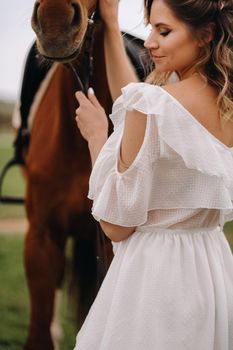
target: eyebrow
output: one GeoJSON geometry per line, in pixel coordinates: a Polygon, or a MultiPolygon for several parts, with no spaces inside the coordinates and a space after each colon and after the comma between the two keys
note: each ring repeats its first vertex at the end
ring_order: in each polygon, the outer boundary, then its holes
{"type": "Polygon", "coordinates": [[[160,23],[155,24],[154,26],[157,28],[161,26],[165,26],[170,27],[168,24],[160,22],[160,23]]]}

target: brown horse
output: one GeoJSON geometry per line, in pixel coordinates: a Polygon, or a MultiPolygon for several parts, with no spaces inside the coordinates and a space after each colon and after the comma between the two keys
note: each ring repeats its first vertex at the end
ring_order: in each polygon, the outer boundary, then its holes
{"type": "MultiPolygon", "coordinates": [[[[82,323],[98,290],[100,282],[97,276],[100,272],[102,280],[106,271],[102,267],[101,262],[105,254],[108,267],[112,257],[111,242],[99,236],[96,224],[90,214],[91,204],[87,198],[88,184],[91,166],[87,143],[81,136],[75,122],[75,110],[77,106],[74,94],[80,87],[76,77],[72,70],[67,68],[63,63],[72,60],[73,67],[79,72],[81,80],[85,81],[86,72],[83,66],[86,53],[85,46],[88,19],[96,8],[96,0],[36,0],[32,18],[32,26],[37,35],[37,45],[41,55],[53,60],[61,62],[52,65],[36,96],[30,113],[33,118],[29,147],[25,159],[27,178],[26,209],[29,222],[29,229],[25,242],[25,266],[30,295],[30,304],[31,308],[29,335],[25,346],[25,350],[53,350],[54,346],[50,331],[54,310],[55,292],[62,284],[65,268],[65,249],[68,236],[73,236],[74,258],[74,270],[79,288],[76,298],[79,306],[79,325],[82,323]],[[106,253],[101,256],[99,247],[106,253]]],[[[100,20],[94,26],[93,69],[90,84],[95,90],[97,97],[108,114],[111,110],[112,102],[110,95],[106,77],[103,42],[103,26],[100,20]]]]}

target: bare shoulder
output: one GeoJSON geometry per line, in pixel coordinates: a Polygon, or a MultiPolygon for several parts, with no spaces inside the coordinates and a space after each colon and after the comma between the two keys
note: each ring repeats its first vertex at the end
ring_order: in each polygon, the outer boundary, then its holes
{"type": "Polygon", "coordinates": [[[163,86],[164,90],[168,92],[171,95],[179,102],[194,116],[200,121],[206,123],[205,119],[209,117],[209,115],[214,115],[218,116],[218,111],[216,103],[217,99],[217,94],[212,87],[207,84],[204,80],[198,77],[195,77],[163,86]]]}
{"type": "Polygon", "coordinates": [[[177,82],[163,86],[163,89],[171,95],[200,123],[211,133],[222,142],[226,145],[232,146],[233,142],[233,127],[232,123],[226,128],[222,129],[221,122],[219,116],[219,110],[217,104],[217,92],[209,85],[205,81],[201,79],[195,78],[192,78],[177,82]]]}
{"type": "Polygon", "coordinates": [[[215,103],[216,99],[216,94],[212,88],[205,82],[201,79],[195,78],[191,78],[185,80],[169,84],[163,86],[164,90],[165,90],[185,106],[191,108],[197,105],[197,97],[199,103],[207,104],[210,102],[215,103]]]}

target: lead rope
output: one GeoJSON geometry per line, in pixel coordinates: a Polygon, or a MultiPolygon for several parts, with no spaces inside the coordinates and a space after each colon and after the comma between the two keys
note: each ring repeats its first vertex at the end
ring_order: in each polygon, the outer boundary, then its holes
{"type": "Polygon", "coordinates": [[[66,65],[71,68],[78,82],[79,87],[84,94],[87,95],[89,87],[90,87],[90,81],[93,74],[93,59],[94,39],[94,35],[95,23],[98,17],[99,17],[98,8],[98,3],[97,1],[96,7],[91,16],[88,20],[88,25],[86,34],[84,42],[84,61],[82,66],[84,70],[85,71],[83,75],[84,77],[84,82],[82,82],[77,70],[73,64],[72,62],[67,63],[66,65]]]}
{"type": "MultiPolygon", "coordinates": [[[[98,1],[96,7],[94,11],[88,21],[88,26],[84,43],[84,63],[81,67],[85,70],[84,75],[84,81],[83,83],[75,67],[71,61],[67,65],[73,72],[77,80],[79,87],[83,93],[87,96],[88,90],[90,86],[90,81],[92,77],[93,73],[93,59],[94,39],[94,35],[95,23],[99,16],[98,9],[98,1]]],[[[99,223],[96,221],[96,257],[97,269],[96,273],[97,279],[96,284],[97,282],[97,290],[101,285],[104,277],[108,269],[107,254],[106,247],[105,249],[107,239],[106,238],[99,223]]]]}

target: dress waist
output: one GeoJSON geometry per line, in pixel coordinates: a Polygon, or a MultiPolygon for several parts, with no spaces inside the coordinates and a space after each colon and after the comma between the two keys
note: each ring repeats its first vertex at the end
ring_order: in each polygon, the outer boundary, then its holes
{"type": "Polygon", "coordinates": [[[138,226],[135,231],[135,232],[146,233],[163,234],[205,234],[209,232],[210,233],[218,233],[223,232],[220,226],[209,227],[189,228],[181,229],[165,228],[159,227],[156,225],[150,225],[146,226],[138,226]]]}

